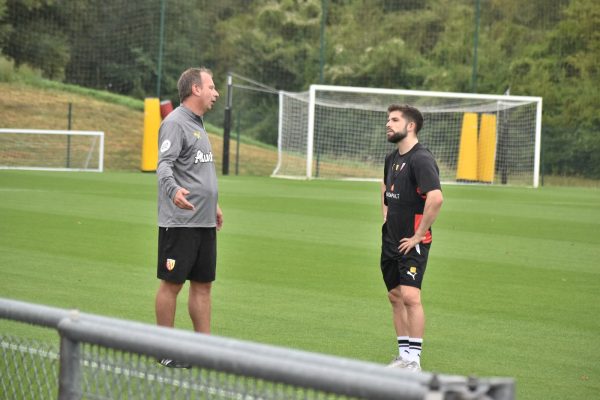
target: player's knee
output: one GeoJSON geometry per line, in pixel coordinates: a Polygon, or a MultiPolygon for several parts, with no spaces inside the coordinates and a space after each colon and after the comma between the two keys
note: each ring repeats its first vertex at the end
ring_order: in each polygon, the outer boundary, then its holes
{"type": "Polygon", "coordinates": [[[399,305],[403,304],[402,294],[400,290],[398,289],[393,289],[388,292],[388,298],[390,302],[393,306],[395,305],[399,305]]]}
{"type": "Polygon", "coordinates": [[[184,284],[180,284],[169,282],[162,280],[159,289],[159,291],[166,294],[171,295],[177,296],[181,290],[184,284]]]}
{"type": "Polygon", "coordinates": [[[406,293],[403,293],[402,299],[405,306],[406,307],[417,307],[421,306],[421,301],[420,294],[421,293],[417,292],[410,291],[406,293]]]}
{"type": "Polygon", "coordinates": [[[192,295],[203,296],[210,296],[212,285],[210,282],[205,283],[197,282],[190,281],[190,294],[192,295]]]}

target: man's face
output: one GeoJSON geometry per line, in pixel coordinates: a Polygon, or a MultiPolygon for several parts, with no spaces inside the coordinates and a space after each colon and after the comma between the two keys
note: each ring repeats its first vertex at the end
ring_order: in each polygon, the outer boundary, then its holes
{"type": "Polygon", "coordinates": [[[202,85],[196,85],[196,93],[203,108],[205,112],[211,109],[213,105],[219,97],[219,94],[216,88],[211,75],[205,72],[201,72],[202,85]]]}
{"type": "Polygon", "coordinates": [[[397,143],[403,140],[408,134],[407,127],[409,122],[404,119],[402,112],[398,111],[392,111],[388,116],[386,127],[387,140],[392,143],[397,143]]]}

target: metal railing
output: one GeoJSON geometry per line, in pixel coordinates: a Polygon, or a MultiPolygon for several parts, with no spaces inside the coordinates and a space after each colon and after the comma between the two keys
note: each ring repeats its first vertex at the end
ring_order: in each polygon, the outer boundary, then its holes
{"type": "Polygon", "coordinates": [[[0,333],[0,398],[56,398],[60,400],[87,399],[225,399],[338,398],[383,399],[488,399],[509,400],[515,397],[514,380],[509,378],[474,378],[390,369],[378,364],[254,343],[145,324],[0,298],[0,318],[55,329],[60,335],[60,347],[53,349],[46,343],[0,333]],[[162,358],[170,358],[191,364],[191,369],[175,369],[162,367],[155,361],[162,358]]]}

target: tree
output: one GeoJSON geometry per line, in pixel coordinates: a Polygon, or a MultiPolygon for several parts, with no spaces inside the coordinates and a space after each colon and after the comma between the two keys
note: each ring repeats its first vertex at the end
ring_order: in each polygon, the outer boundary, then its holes
{"type": "MultiPolygon", "coordinates": [[[[551,105],[560,118],[558,122],[565,128],[550,139],[550,145],[555,144],[558,137],[569,134],[572,142],[570,146],[574,149],[568,162],[568,167],[556,172],[567,174],[578,173],[586,177],[600,178],[600,117],[597,111],[600,104],[598,100],[598,84],[600,80],[600,19],[600,3],[587,0],[573,0],[565,10],[564,17],[558,25],[549,42],[548,53],[561,44],[563,54],[558,83],[556,90],[560,92],[560,102],[551,105]]],[[[549,146],[549,157],[560,157],[563,150],[562,146],[549,146]]]]}
{"type": "Polygon", "coordinates": [[[12,26],[5,20],[8,10],[6,0],[0,0],[0,50],[4,47],[8,36],[12,28],[12,26]]]}
{"type": "Polygon", "coordinates": [[[429,46],[427,42],[430,36],[424,33],[427,29],[424,25],[436,25],[427,1],[414,3],[407,2],[400,4],[385,1],[379,2],[358,1],[348,4],[338,4],[332,6],[331,14],[333,15],[327,36],[328,48],[325,76],[327,83],[360,86],[414,88],[423,84],[428,63],[419,49],[429,46]],[[418,14],[423,17],[424,24],[420,26],[415,25],[413,16],[418,14]]]}
{"type": "Polygon", "coordinates": [[[221,54],[218,58],[219,63],[226,65],[229,69],[263,82],[274,87],[289,90],[300,90],[306,88],[307,83],[315,81],[318,75],[318,58],[321,8],[320,1],[314,0],[299,1],[295,0],[278,1],[268,0],[251,3],[251,12],[241,13],[217,25],[218,36],[222,39],[220,46],[221,54]]]}
{"type": "Polygon", "coordinates": [[[539,45],[527,56],[523,56],[511,63],[511,89],[514,88],[516,93],[528,93],[542,96],[544,100],[543,135],[544,169],[547,173],[566,175],[576,174],[593,178],[600,178],[600,118],[597,111],[599,105],[597,91],[600,80],[600,38],[596,33],[600,25],[600,4],[584,0],[573,0],[564,9],[560,21],[548,31],[543,42],[539,45]]]}
{"type": "Polygon", "coordinates": [[[58,6],[53,0],[31,0],[27,1],[9,0],[6,3],[6,15],[9,22],[4,24],[0,30],[0,35],[5,37],[2,52],[13,59],[17,67],[23,64],[28,64],[39,68],[46,78],[61,80],[64,76],[65,68],[70,59],[70,49],[67,38],[61,27],[68,23],[60,11],[58,6]]]}
{"type": "MultiPolygon", "coordinates": [[[[281,1],[266,0],[250,3],[248,12],[237,14],[217,24],[217,36],[220,40],[217,64],[239,74],[264,83],[274,88],[295,91],[307,89],[308,85],[317,81],[319,70],[319,44],[321,9],[319,0],[285,0],[281,1]]],[[[244,132],[269,144],[275,144],[277,139],[277,116],[278,96],[268,95],[258,98],[254,96],[245,96],[246,100],[236,105],[237,110],[243,109],[245,118],[250,128],[244,132]]]]}

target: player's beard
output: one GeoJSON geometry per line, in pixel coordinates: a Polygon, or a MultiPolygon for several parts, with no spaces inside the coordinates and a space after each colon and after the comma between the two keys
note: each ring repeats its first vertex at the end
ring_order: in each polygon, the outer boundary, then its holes
{"type": "Polygon", "coordinates": [[[407,131],[407,127],[405,126],[406,127],[402,130],[395,132],[390,136],[387,137],[388,142],[393,143],[397,143],[401,141],[405,138],[406,138],[408,133],[407,131]]]}

